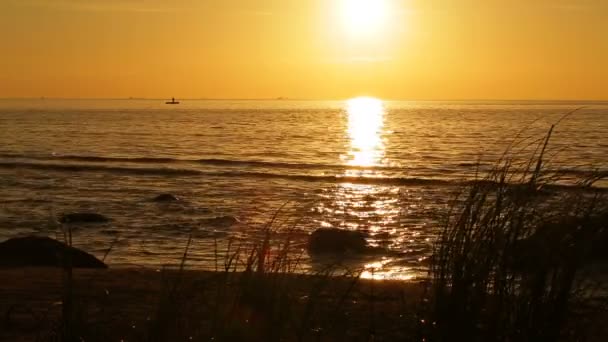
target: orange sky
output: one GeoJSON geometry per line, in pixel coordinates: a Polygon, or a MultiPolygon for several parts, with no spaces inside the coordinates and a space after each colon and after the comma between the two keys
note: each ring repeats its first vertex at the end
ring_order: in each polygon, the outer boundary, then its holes
{"type": "Polygon", "coordinates": [[[608,100],[608,0],[385,0],[388,10],[378,29],[353,31],[344,25],[342,0],[185,0],[181,1],[49,0],[1,0],[0,8],[0,97],[87,97],[272,98],[277,97],[334,99],[365,95],[394,99],[579,99],[608,100]]]}

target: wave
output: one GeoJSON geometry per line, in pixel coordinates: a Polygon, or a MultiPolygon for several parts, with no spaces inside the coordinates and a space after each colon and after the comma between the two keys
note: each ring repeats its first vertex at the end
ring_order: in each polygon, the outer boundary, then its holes
{"type": "Polygon", "coordinates": [[[118,173],[139,174],[144,175],[148,174],[155,175],[197,175],[201,173],[195,170],[164,168],[140,168],[118,167],[113,166],[91,165],[61,164],[39,163],[15,162],[0,162],[0,168],[11,169],[17,169],[21,168],[42,170],[57,171],[82,172],[97,172],[97,171],[118,173]]]}
{"type": "Polygon", "coordinates": [[[114,157],[92,156],[61,155],[51,155],[47,156],[33,155],[9,154],[0,154],[0,158],[11,159],[23,159],[47,161],[52,160],[77,161],[88,162],[123,162],[146,163],[168,163],[179,162],[179,159],[167,158],[143,157],[128,158],[114,157]]]}
{"type": "MultiPolygon", "coordinates": [[[[66,155],[31,155],[0,153],[0,158],[9,159],[20,159],[40,161],[66,161],[96,163],[161,164],[173,165],[184,164],[232,167],[251,167],[271,169],[316,170],[328,170],[339,172],[350,170],[359,171],[386,171],[405,172],[415,170],[426,170],[423,168],[391,166],[365,166],[319,163],[299,163],[252,160],[240,160],[216,158],[190,159],[184,159],[164,157],[116,157],[94,156],[66,155]]],[[[464,168],[468,170],[477,169],[481,172],[490,171],[493,167],[492,163],[469,162],[460,162],[451,167],[447,165],[443,168],[433,168],[432,171],[439,174],[449,174],[465,171],[457,168],[464,168]]],[[[608,170],[571,168],[561,168],[559,169],[547,169],[546,171],[563,175],[582,176],[600,173],[607,173],[608,170]]],[[[65,168],[88,168],[92,165],[70,165],[65,168]]],[[[171,173],[181,173],[174,168],[161,168],[171,173]]],[[[200,172],[196,170],[182,170],[185,174],[200,172]]],[[[104,168],[111,169],[126,169],[115,165],[104,168]]],[[[145,170],[139,167],[132,169],[145,170]]]]}
{"type": "Polygon", "coordinates": [[[55,160],[106,163],[112,162],[116,163],[169,164],[187,163],[217,166],[243,167],[278,168],[291,169],[307,169],[309,170],[323,168],[342,170],[404,170],[400,167],[390,166],[354,166],[333,164],[315,163],[301,163],[279,162],[252,160],[239,160],[215,158],[197,159],[185,159],[162,157],[115,157],[93,156],[63,155],[49,155],[45,156],[35,155],[9,154],[0,154],[0,158],[11,159],[21,159],[45,161],[51,161],[55,160]]]}
{"type": "Polygon", "coordinates": [[[313,182],[342,183],[370,184],[389,185],[422,184],[446,184],[451,182],[446,180],[415,178],[405,178],[397,177],[393,178],[385,177],[357,177],[334,175],[336,176],[324,175],[304,175],[284,174],[260,172],[236,171],[206,171],[190,169],[164,168],[129,167],[96,165],[90,164],[86,165],[66,164],[37,163],[21,162],[0,162],[0,168],[9,169],[30,169],[56,171],[79,172],[105,172],[126,174],[147,175],[172,175],[195,176],[222,177],[234,178],[238,177],[249,178],[280,179],[286,179],[313,182]]]}
{"type": "MultiPolygon", "coordinates": [[[[234,171],[208,171],[189,169],[167,168],[137,167],[130,167],[95,165],[91,164],[86,165],[39,163],[17,162],[0,162],[0,168],[9,169],[28,169],[73,172],[104,172],[122,174],[162,176],[172,175],[175,176],[186,176],[232,178],[283,179],[297,181],[327,183],[343,183],[377,185],[397,186],[410,185],[463,185],[470,184],[474,182],[486,182],[488,181],[460,180],[453,180],[429,178],[409,177],[380,177],[358,176],[326,175],[283,174],[268,172],[234,171]]],[[[571,188],[574,186],[562,185],[553,187],[566,188],[571,188]]],[[[600,188],[608,190],[608,188],[600,188]]]]}

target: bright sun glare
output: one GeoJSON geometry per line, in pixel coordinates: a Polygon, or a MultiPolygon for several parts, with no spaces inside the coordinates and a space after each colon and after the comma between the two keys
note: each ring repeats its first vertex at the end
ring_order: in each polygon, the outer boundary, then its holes
{"type": "Polygon", "coordinates": [[[389,11],[388,0],[341,0],[342,4],[341,13],[344,26],[348,33],[357,36],[365,36],[378,33],[385,25],[388,19],[389,11]]]}

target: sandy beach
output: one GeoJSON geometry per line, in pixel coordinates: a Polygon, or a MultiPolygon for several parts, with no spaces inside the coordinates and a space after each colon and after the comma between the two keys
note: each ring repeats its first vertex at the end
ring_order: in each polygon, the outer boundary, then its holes
{"type": "MultiPolygon", "coordinates": [[[[248,291],[257,287],[250,282],[245,284],[246,275],[242,273],[221,273],[197,271],[186,271],[180,276],[178,271],[143,269],[74,270],[74,302],[81,331],[91,339],[102,341],[134,341],[161,338],[155,320],[160,315],[169,313],[168,323],[177,319],[185,338],[192,336],[194,340],[207,340],[213,337],[214,325],[220,323],[217,316],[227,313],[231,318],[222,320],[223,329],[216,328],[216,333],[223,333],[224,340],[260,340],[260,336],[267,336],[266,328],[293,329],[292,333],[281,331],[281,336],[290,336],[289,340],[321,340],[326,341],[355,340],[415,340],[415,308],[420,302],[422,285],[413,283],[360,280],[353,282],[353,278],[327,278],[302,275],[267,276],[265,282],[269,286],[252,296],[248,291]],[[288,314],[277,316],[278,308],[269,309],[263,305],[271,302],[275,304],[289,303],[288,314]],[[163,299],[171,298],[178,307],[176,311],[159,312],[163,299]],[[167,291],[167,284],[173,284],[180,278],[179,289],[173,297],[167,291]],[[266,298],[276,294],[289,297],[288,299],[266,298]],[[304,333],[297,332],[296,327],[308,327],[304,333]],[[279,319],[280,325],[270,321],[279,319]]],[[[0,312],[2,316],[1,341],[28,341],[52,339],[61,315],[62,291],[62,270],[57,268],[0,269],[0,312]]]]}

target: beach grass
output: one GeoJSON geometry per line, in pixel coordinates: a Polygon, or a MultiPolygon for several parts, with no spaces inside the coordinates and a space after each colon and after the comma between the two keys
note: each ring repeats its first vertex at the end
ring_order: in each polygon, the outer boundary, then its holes
{"type": "MultiPolygon", "coordinates": [[[[596,174],[581,175],[575,186],[565,191],[555,191],[563,177],[560,173],[546,169],[549,142],[553,131],[553,127],[532,151],[527,163],[515,164],[509,149],[488,175],[463,189],[446,217],[432,258],[428,293],[425,298],[428,302],[421,323],[424,341],[538,341],[587,340],[590,329],[576,319],[578,312],[598,294],[598,289],[589,288],[594,275],[584,272],[606,246],[602,244],[608,233],[608,202],[603,191],[591,188],[602,177],[596,174]]],[[[602,306],[597,306],[598,312],[586,314],[593,316],[601,314],[602,306]]]]}

